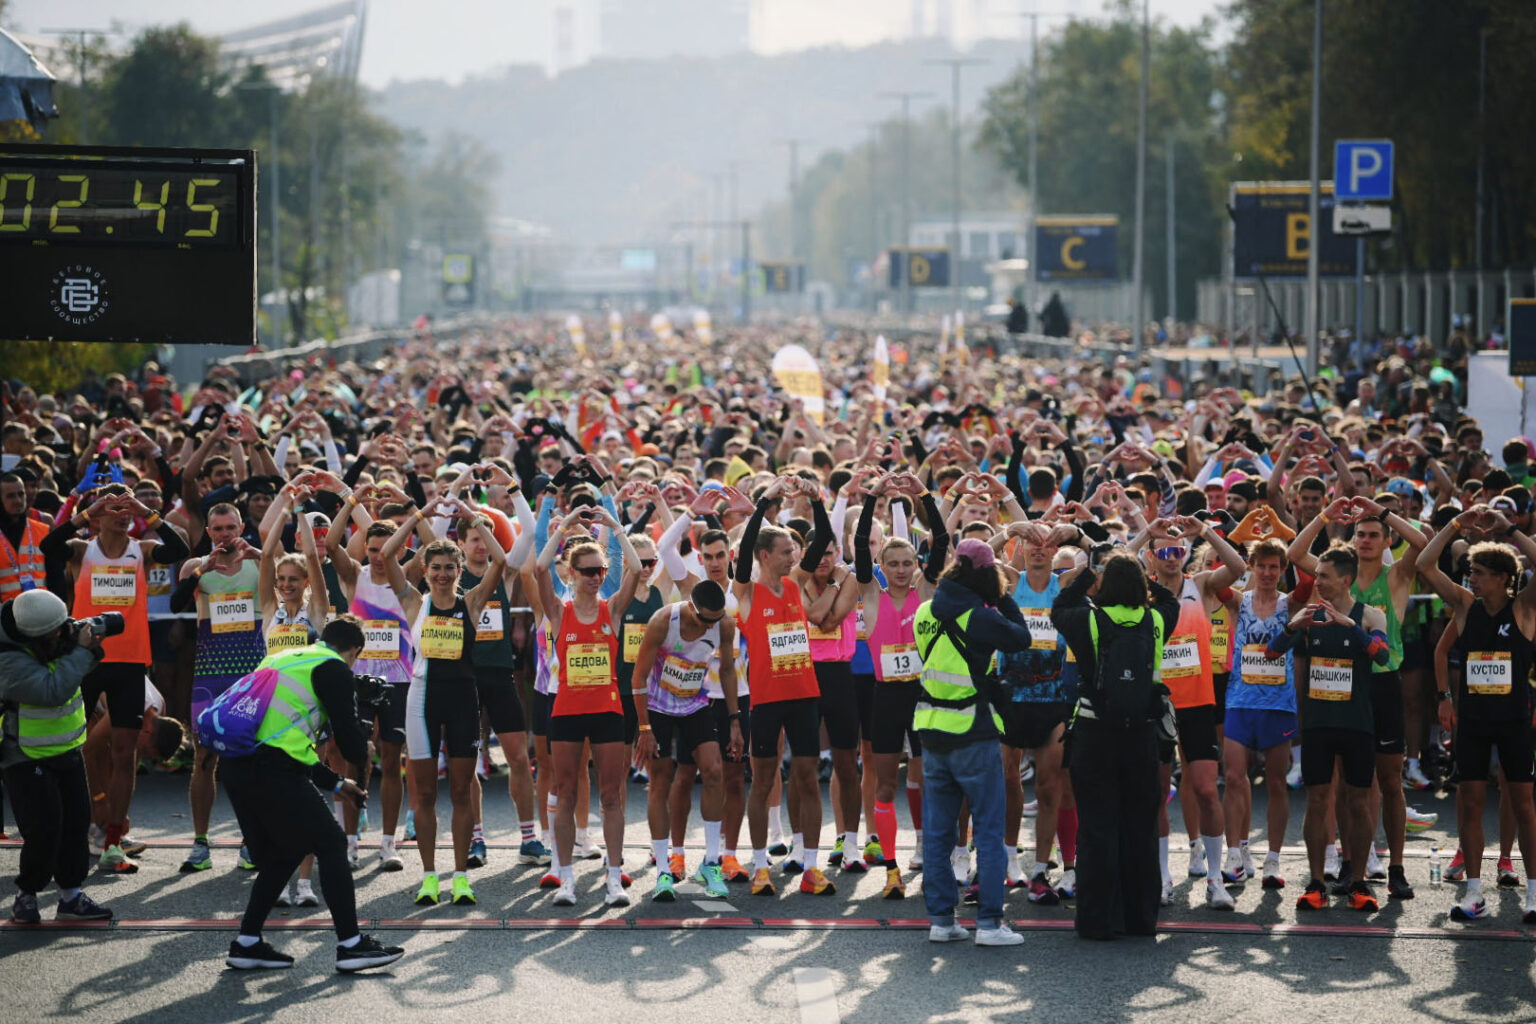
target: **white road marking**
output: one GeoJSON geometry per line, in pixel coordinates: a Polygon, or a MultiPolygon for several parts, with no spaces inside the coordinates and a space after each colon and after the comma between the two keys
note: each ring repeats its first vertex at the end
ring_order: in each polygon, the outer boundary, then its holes
{"type": "Polygon", "coordinates": [[[695,905],[706,912],[717,913],[725,912],[730,913],[736,912],[737,908],[727,901],[719,900],[694,900],[695,905]]]}
{"type": "Polygon", "coordinates": [[[795,968],[793,974],[799,1008],[801,1024],[840,1024],[841,1020],[836,1001],[836,991],[831,971],[825,968],[795,968]]]}

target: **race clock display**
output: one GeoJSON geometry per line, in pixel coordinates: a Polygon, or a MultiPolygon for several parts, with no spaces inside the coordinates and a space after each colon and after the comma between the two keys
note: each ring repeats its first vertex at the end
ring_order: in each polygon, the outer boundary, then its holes
{"type": "Polygon", "coordinates": [[[255,154],[249,151],[43,146],[16,146],[0,151],[0,279],[6,282],[7,301],[0,336],[28,339],[251,345],[255,336],[255,154]]]}

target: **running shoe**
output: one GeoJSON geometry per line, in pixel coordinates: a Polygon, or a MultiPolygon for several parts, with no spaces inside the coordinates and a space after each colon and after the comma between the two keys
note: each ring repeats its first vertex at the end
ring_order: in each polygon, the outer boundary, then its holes
{"type": "Polygon", "coordinates": [[[670,873],[663,871],[658,873],[653,888],[651,899],[655,902],[674,902],[676,898],[676,892],[673,877],[670,873]]]}
{"type": "Polygon", "coordinates": [[[1345,896],[1350,892],[1354,884],[1353,867],[1351,861],[1345,860],[1341,862],[1338,878],[1334,883],[1331,891],[1332,895],[1345,896]]]}
{"type": "Polygon", "coordinates": [[[1335,844],[1329,844],[1325,850],[1324,880],[1329,882],[1336,881],[1339,876],[1341,861],[1339,847],[1335,844]]]}
{"type": "Polygon", "coordinates": [[[573,860],[588,859],[599,859],[603,857],[603,852],[591,840],[589,836],[578,834],[574,843],[572,855],[573,860]]]}
{"type": "Polygon", "coordinates": [[[105,849],[105,842],[106,832],[93,823],[88,827],[88,839],[90,848],[99,851],[105,849]]]}
{"type": "Polygon", "coordinates": [[[1029,901],[1037,904],[1051,906],[1059,904],[1060,897],[1042,872],[1034,876],[1029,883],[1027,896],[1029,901]]]}
{"type": "Polygon", "coordinates": [[[1497,864],[1498,884],[1499,888],[1518,888],[1521,883],[1521,878],[1515,870],[1511,857],[1500,857],[1497,864]]]}
{"type": "Polygon", "coordinates": [[[455,905],[472,905],[476,903],[476,898],[468,878],[466,874],[460,873],[455,876],[452,883],[451,896],[451,902],[455,905]]]}
{"type": "Polygon", "coordinates": [[[603,904],[608,907],[626,907],[630,905],[630,897],[622,885],[622,881],[610,877],[607,881],[603,904]]]}
{"type": "Polygon", "coordinates": [[[961,900],[964,904],[973,906],[979,904],[980,885],[976,883],[971,883],[962,887],[961,892],[961,900]]]}
{"type": "Polygon", "coordinates": [[[1022,764],[1020,776],[1021,783],[1026,784],[1031,782],[1035,779],[1036,771],[1034,763],[1032,759],[1026,759],[1022,764]]]}
{"type": "Polygon", "coordinates": [[[1462,901],[1454,905],[1450,911],[1450,917],[1454,920],[1466,921],[1480,919],[1490,916],[1491,912],[1484,897],[1480,894],[1469,894],[1462,901]]]}
{"type": "Polygon", "coordinates": [[[1208,872],[1203,849],[1203,843],[1192,843],[1189,853],[1190,857],[1187,869],[1187,875],[1191,878],[1205,878],[1208,872]]]}
{"type": "Polygon", "coordinates": [[[467,867],[478,868],[486,865],[488,858],[486,843],[484,839],[472,839],[466,862],[467,867]]]}
{"type": "Polygon", "coordinates": [[[725,855],[721,862],[721,872],[727,882],[736,883],[749,881],[750,877],[748,873],[742,866],[737,858],[732,855],[725,855]]]}
{"type": "Polygon", "coordinates": [[[236,940],[232,940],[226,959],[227,966],[240,970],[263,969],[279,969],[292,968],[294,961],[294,957],[277,951],[263,940],[249,946],[242,945],[236,940]]]}
{"type": "Polygon", "coordinates": [[[1272,889],[1276,890],[1285,888],[1285,880],[1281,874],[1279,856],[1273,852],[1266,856],[1263,868],[1262,887],[1267,890],[1272,889]]]}
{"type": "Polygon", "coordinates": [[[559,888],[561,882],[559,876],[552,871],[544,874],[539,881],[539,888],[544,889],[550,889],[559,888]]]}
{"type": "Polygon", "coordinates": [[[1241,884],[1248,877],[1245,873],[1240,850],[1234,847],[1229,847],[1226,852],[1221,875],[1224,882],[1230,884],[1241,884]]]}
{"type": "Polygon", "coordinates": [[[1033,800],[1025,803],[1022,808],[1022,817],[1031,819],[1037,817],[1038,813],[1038,800],[1033,800]]]}
{"type": "Polygon", "coordinates": [[[1244,876],[1244,880],[1251,880],[1257,876],[1258,872],[1253,860],[1251,852],[1247,846],[1240,846],[1239,851],[1241,858],[1244,876]]]}
{"type": "Polygon", "coordinates": [[[886,871],[886,880],[882,894],[882,898],[886,900],[897,900],[906,898],[905,887],[899,868],[889,867],[886,871]]]}
{"type": "Polygon", "coordinates": [[[1323,910],[1328,908],[1328,894],[1325,882],[1314,880],[1308,884],[1307,888],[1297,901],[1297,910],[1323,910]]]}
{"type": "Polygon", "coordinates": [[[1351,909],[1364,912],[1374,912],[1379,910],[1379,904],[1377,899],[1367,883],[1361,881],[1353,885],[1348,896],[1348,904],[1351,909]]]}
{"type": "Polygon", "coordinates": [[[1370,850],[1367,860],[1365,875],[1365,881],[1382,881],[1387,879],[1387,873],[1381,862],[1378,854],[1373,845],[1370,850]]]}
{"type": "Polygon", "coordinates": [[[781,838],[779,841],[772,843],[768,849],[769,855],[773,857],[782,857],[787,855],[793,847],[793,843],[785,843],[781,838]]]}
{"type": "Polygon", "coordinates": [[[1421,833],[1435,826],[1438,821],[1438,813],[1420,811],[1410,806],[1406,807],[1405,829],[1406,833],[1421,833]]]}
{"type": "Polygon", "coordinates": [[[195,841],[191,851],[181,864],[179,869],[181,873],[191,873],[210,869],[212,865],[211,850],[207,844],[195,841]]]}
{"type": "Polygon", "coordinates": [[[121,848],[124,854],[130,857],[137,857],[144,853],[148,848],[148,844],[128,835],[124,835],[118,844],[121,848]]]}
{"type": "Polygon", "coordinates": [[[115,874],[127,874],[136,873],[139,869],[138,863],[129,858],[120,845],[115,844],[103,851],[99,860],[99,866],[103,869],[115,874]]]}
{"type": "Polygon", "coordinates": [[[1408,900],[1414,898],[1414,890],[1407,880],[1404,868],[1399,865],[1390,867],[1388,882],[1388,895],[1395,900],[1408,900]]]}
{"type": "Polygon", "coordinates": [[[1286,784],[1289,790],[1300,790],[1303,786],[1301,767],[1300,762],[1293,763],[1286,776],[1286,784]]]}
{"type": "Polygon", "coordinates": [[[924,864],[922,847],[920,843],[915,850],[908,864],[908,869],[914,871],[922,871],[924,864]]]}
{"type": "Polygon", "coordinates": [[[620,879],[622,886],[626,889],[632,888],[633,882],[633,878],[621,870],[620,875],[620,879]]]}
{"type": "Polygon", "coordinates": [[[1175,895],[1174,887],[1171,879],[1164,879],[1160,896],[1160,906],[1173,906],[1175,895]]]}
{"type": "Polygon", "coordinates": [[[394,872],[403,870],[404,862],[396,846],[392,843],[387,846],[381,844],[380,851],[380,870],[387,872],[394,872]]]}
{"type": "Polygon", "coordinates": [[[1536,924],[1536,896],[1528,892],[1524,901],[1522,921],[1527,924],[1536,924]]]}
{"type": "Polygon", "coordinates": [[[1443,880],[1449,882],[1462,882],[1466,880],[1466,866],[1463,851],[1458,847],[1450,863],[1444,870],[1442,876],[1443,880]]]}
{"type": "Polygon", "coordinates": [[[286,882],[275,899],[275,906],[287,908],[293,906],[293,898],[289,887],[286,882]]]}
{"type": "Polygon", "coordinates": [[[844,853],[845,841],[844,837],[840,836],[836,839],[831,853],[828,858],[828,863],[830,867],[835,867],[840,866],[844,858],[844,853]]]}
{"type": "Polygon", "coordinates": [[[98,904],[82,891],[70,900],[61,899],[56,907],[56,919],[69,920],[102,921],[113,919],[113,911],[98,904]]]}
{"type": "Polygon", "coordinates": [[[574,880],[560,880],[558,889],[553,898],[553,905],[560,906],[573,906],[575,902],[574,880]]]}
{"type": "Polygon", "coordinates": [[[864,860],[856,853],[846,856],[842,864],[842,869],[845,873],[862,874],[868,872],[868,867],[864,860]]]}
{"type": "Polygon", "coordinates": [[[1207,908],[1212,910],[1229,911],[1235,910],[1235,900],[1219,879],[1209,879],[1207,883],[1207,908]]]}
{"type": "Polygon", "coordinates": [[[883,850],[878,839],[874,837],[870,837],[863,849],[863,858],[867,863],[874,864],[882,863],[884,859],[883,850]]]}
{"type": "Polygon", "coordinates": [[[959,884],[963,886],[966,882],[970,873],[970,861],[969,852],[962,848],[956,848],[951,854],[951,865],[954,876],[959,884]]]}
{"type": "Polygon", "coordinates": [[[675,879],[686,879],[687,875],[685,854],[675,853],[669,856],[667,870],[675,879]]]}
{"type": "Polygon", "coordinates": [[[770,896],[774,895],[776,891],[771,879],[771,873],[767,867],[759,867],[754,872],[751,884],[750,893],[755,896],[763,895],[770,896]]]}
{"type": "Polygon", "coordinates": [[[318,907],[319,900],[309,881],[301,879],[296,884],[294,896],[294,906],[301,908],[311,908],[318,907]]]}
{"type": "Polygon", "coordinates": [[[338,972],[351,973],[375,967],[385,966],[400,959],[406,953],[402,947],[381,945],[373,936],[363,935],[358,942],[349,947],[336,946],[336,964],[338,972]]]}
{"type": "Polygon", "coordinates": [[[13,902],[10,915],[12,921],[23,924],[41,924],[41,917],[36,894],[18,891],[13,902]]]}
{"type": "Polygon", "coordinates": [[[1000,921],[995,928],[977,928],[974,941],[977,946],[1009,946],[1021,944],[1025,941],[1023,935],[1014,931],[1005,923],[1000,921]]]}
{"type": "Polygon", "coordinates": [[[551,864],[551,853],[542,842],[537,839],[531,839],[522,842],[519,847],[518,858],[519,864],[541,866],[551,864]]]}
{"type": "Polygon", "coordinates": [[[780,867],[782,872],[786,875],[793,875],[801,873],[805,870],[803,863],[796,857],[790,857],[782,861],[780,867]]]}
{"type": "Polygon", "coordinates": [[[425,877],[417,894],[414,899],[415,904],[421,906],[436,906],[440,901],[440,882],[437,874],[432,874],[425,877]]]}
{"type": "Polygon", "coordinates": [[[829,757],[820,757],[818,763],[818,778],[821,783],[829,783],[832,777],[834,768],[832,759],[829,757]]]}
{"type": "Polygon", "coordinates": [[[408,810],[406,815],[403,832],[404,841],[415,841],[417,837],[414,814],[414,810],[408,810]]]}
{"type": "Polygon", "coordinates": [[[1424,773],[1419,763],[1415,762],[1405,766],[1402,778],[1403,789],[1416,791],[1430,789],[1434,784],[1424,773]]]}
{"type": "Polygon", "coordinates": [[[800,892],[807,894],[820,895],[831,895],[835,893],[835,886],[820,869],[812,867],[808,869],[802,874],[800,884],[800,892]]]}
{"type": "Polygon", "coordinates": [[[349,836],[347,839],[347,860],[349,868],[354,872],[360,869],[361,864],[358,840],[356,836],[349,836]]]}
{"type": "Polygon", "coordinates": [[[251,857],[249,851],[248,846],[242,844],[237,861],[237,867],[243,871],[256,871],[258,866],[251,857]]]}
{"type": "Polygon", "coordinates": [[[1077,878],[1075,868],[1069,867],[1064,870],[1061,877],[1055,886],[1056,894],[1063,900],[1075,899],[1077,878]]]}
{"type": "Polygon", "coordinates": [[[701,873],[706,895],[711,898],[718,899],[727,898],[730,894],[719,864],[706,864],[702,866],[701,873]]]}
{"type": "Polygon", "coordinates": [[[930,925],[929,942],[944,943],[964,940],[971,937],[971,932],[959,924],[953,922],[947,925],[930,925]]]}

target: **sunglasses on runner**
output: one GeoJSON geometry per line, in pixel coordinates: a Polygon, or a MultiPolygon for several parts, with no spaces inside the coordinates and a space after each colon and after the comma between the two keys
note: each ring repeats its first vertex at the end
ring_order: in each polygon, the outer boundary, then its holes
{"type": "Polygon", "coordinates": [[[573,571],[588,578],[596,578],[605,574],[608,570],[607,565],[600,565],[596,566],[573,567],[573,571]]]}
{"type": "Polygon", "coordinates": [[[1188,556],[1189,548],[1181,546],[1172,546],[1154,549],[1153,553],[1155,557],[1165,560],[1177,560],[1182,561],[1188,556]]]}
{"type": "Polygon", "coordinates": [[[640,566],[644,569],[652,569],[657,563],[657,559],[645,559],[643,558],[639,560],[640,566]]]}

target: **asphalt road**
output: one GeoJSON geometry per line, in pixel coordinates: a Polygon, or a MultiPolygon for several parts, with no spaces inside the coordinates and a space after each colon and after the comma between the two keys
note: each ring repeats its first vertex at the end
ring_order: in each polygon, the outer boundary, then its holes
{"type": "MultiPolygon", "coordinates": [[[[1179,897],[1157,939],[1091,945],[1072,936],[1070,907],[1033,907],[1018,892],[1009,897],[1009,914],[1028,937],[1022,946],[1002,950],[928,944],[918,880],[903,903],[880,900],[881,878],[829,872],[840,888],[835,897],[805,897],[787,882],[773,898],[753,898],[738,886],[728,901],[707,901],[692,891],[670,906],[652,904],[641,787],[631,786],[626,840],[635,906],[604,911],[599,860],[578,864],[578,906],[556,909],[536,886],[536,869],[515,866],[513,812],[500,779],[486,789],[492,861],[474,874],[477,906],[414,907],[418,867],[408,846],[405,873],[381,874],[367,856],[356,878],[363,925],[410,951],[393,969],[361,977],[337,977],[325,910],[277,912],[266,937],[300,959],[294,970],[257,974],[229,971],[221,964],[252,876],[236,870],[234,847],[217,846],[213,871],[187,877],[176,872],[189,837],[184,776],[141,776],[133,831],[152,844],[135,876],[92,875],[92,895],[116,909],[120,921],[109,929],[0,928],[0,983],[9,1020],[72,1018],[89,1021],[342,1020],[407,1010],[419,1021],[488,1013],[499,1019],[611,1020],[636,1010],[683,1019],[752,1019],[819,1024],[866,1017],[889,1020],[1202,1020],[1249,1018],[1368,1021],[1536,1019],[1533,931],[1520,924],[1520,892],[1489,892],[1496,916],[1470,925],[1447,921],[1456,889],[1428,887],[1425,855],[1432,842],[1455,846],[1443,829],[1409,838],[1408,871],[1419,897],[1366,916],[1337,906],[1299,919],[1293,901],[1307,875],[1299,843],[1301,803],[1295,799],[1283,867],[1290,884],[1283,892],[1265,892],[1254,883],[1236,890],[1237,914],[1205,911],[1203,881],[1183,879],[1186,855],[1172,857],[1179,897]]],[[[232,815],[222,797],[215,813],[214,842],[235,843],[232,815]]],[[[1420,793],[1409,802],[1451,816],[1448,799],[1420,793]]],[[[18,855],[14,846],[0,846],[0,875],[14,872],[18,855]]],[[[692,867],[702,843],[696,816],[688,850],[692,867]]],[[[1174,847],[1184,845],[1174,802],[1174,847]]],[[[1263,822],[1263,794],[1256,794],[1255,823],[1263,822]]]]}

